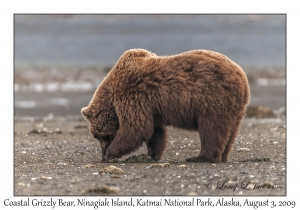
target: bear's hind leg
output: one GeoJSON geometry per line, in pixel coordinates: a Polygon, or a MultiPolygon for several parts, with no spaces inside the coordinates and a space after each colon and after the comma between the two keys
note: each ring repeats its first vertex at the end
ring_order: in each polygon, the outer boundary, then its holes
{"type": "Polygon", "coordinates": [[[225,147],[229,137],[229,131],[228,124],[222,120],[222,124],[220,121],[211,119],[206,120],[202,119],[198,124],[198,128],[200,136],[201,146],[201,150],[199,156],[187,158],[186,161],[189,162],[212,162],[217,163],[222,161],[222,155],[225,149],[225,147]],[[217,123],[220,122],[219,124],[217,123]]]}
{"type": "Polygon", "coordinates": [[[222,162],[227,162],[228,158],[229,155],[231,151],[236,138],[240,128],[241,119],[243,118],[239,118],[233,126],[232,125],[230,136],[227,143],[226,147],[222,155],[222,162]]]}
{"type": "Polygon", "coordinates": [[[151,158],[157,161],[161,159],[164,151],[167,145],[166,130],[167,129],[163,126],[161,127],[155,127],[153,136],[149,139],[147,143],[148,155],[152,157],[151,158]]]}

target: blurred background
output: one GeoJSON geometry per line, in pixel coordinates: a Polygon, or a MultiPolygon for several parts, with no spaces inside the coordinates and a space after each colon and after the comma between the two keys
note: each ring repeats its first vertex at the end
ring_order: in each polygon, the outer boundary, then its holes
{"type": "Polygon", "coordinates": [[[92,97],[94,92],[112,66],[125,51],[132,48],[143,48],[160,55],[170,55],[196,49],[206,49],[216,51],[226,55],[241,66],[247,74],[251,90],[251,106],[260,105],[268,107],[276,113],[285,112],[286,98],[285,80],[286,74],[286,15],[281,15],[14,15],[14,98],[15,102],[14,113],[15,117],[30,117],[34,118],[49,116],[81,116],[80,111],[82,107],[87,106],[92,97]]]}

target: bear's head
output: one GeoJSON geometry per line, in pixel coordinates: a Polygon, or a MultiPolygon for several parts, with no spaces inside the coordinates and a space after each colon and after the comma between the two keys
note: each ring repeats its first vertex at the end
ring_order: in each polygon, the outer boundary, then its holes
{"type": "Polygon", "coordinates": [[[119,123],[118,118],[114,110],[110,109],[106,109],[98,110],[94,112],[91,107],[85,107],[81,109],[81,112],[83,116],[89,123],[90,127],[89,127],[93,137],[99,140],[102,152],[102,159],[104,158],[106,154],[106,150],[113,140],[119,128],[119,123]]]}

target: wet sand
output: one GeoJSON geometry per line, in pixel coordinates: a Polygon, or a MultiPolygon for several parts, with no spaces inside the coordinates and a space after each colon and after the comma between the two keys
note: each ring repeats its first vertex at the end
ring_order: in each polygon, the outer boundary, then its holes
{"type": "Polygon", "coordinates": [[[270,119],[244,119],[241,130],[229,159],[227,163],[186,163],[184,159],[198,154],[200,150],[200,140],[197,132],[193,132],[169,128],[168,146],[160,163],[169,163],[169,167],[151,167],[152,163],[123,161],[132,156],[146,153],[145,145],[137,151],[120,159],[118,163],[101,163],[101,153],[99,142],[91,137],[87,127],[87,123],[80,117],[50,117],[36,120],[20,118],[15,120],[14,175],[14,195],[111,195],[110,193],[92,192],[92,189],[100,188],[104,186],[115,187],[119,189],[117,195],[187,195],[191,192],[195,195],[286,195],[286,135],[285,120],[280,118],[270,119]],[[122,169],[124,173],[117,176],[110,174],[99,174],[98,171],[109,165],[113,165],[122,169]],[[38,129],[45,131],[40,133],[29,132],[38,129]]]}

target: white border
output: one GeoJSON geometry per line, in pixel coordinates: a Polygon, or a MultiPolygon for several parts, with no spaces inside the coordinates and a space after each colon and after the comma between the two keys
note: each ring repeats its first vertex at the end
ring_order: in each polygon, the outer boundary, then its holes
{"type": "MultiPolygon", "coordinates": [[[[287,120],[287,157],[288,161],[287,172],[287,197],[268,197],[274,201],[284,200],[297,200],[296,197],[300,189],[299,182],[296,177],[299,175],[298,150],[299,146],[299,135],[298,131],[299,123],[299,93],[300,89],[299,84],[299,26],[299,17],[296,5],[287,2],[267,1],[253,1],[249,2],[235,1],[215,1],[211,2],[189,1],[190,0],[164,2],[156,0],[152,1],[105,1],[105,3],[100,1],[46,1],[11,1],[8,3],[2,3],[1,13],[1,46],[1,96],[3,97],[1,106],[4,117],[1,121],[2,140],[1,151],[1,179],[0,204],[2,207],[4,198],[19,200],[21,197],[13,197],[13,101],[13,14],[16,13],[116,13],[219,13],[287,13],[287,120]]],[[[263,200],[267,197],[251,197],[250,200],[263,200]]],[[[77,199],[77,197],[61,197],[70,200],[77,199]]],[[[244,200],[246,197],[235,197],[236,200],[244,200]]],[[[213,199],[218,199],[218,197],[213,197],[213,199]]]]}

